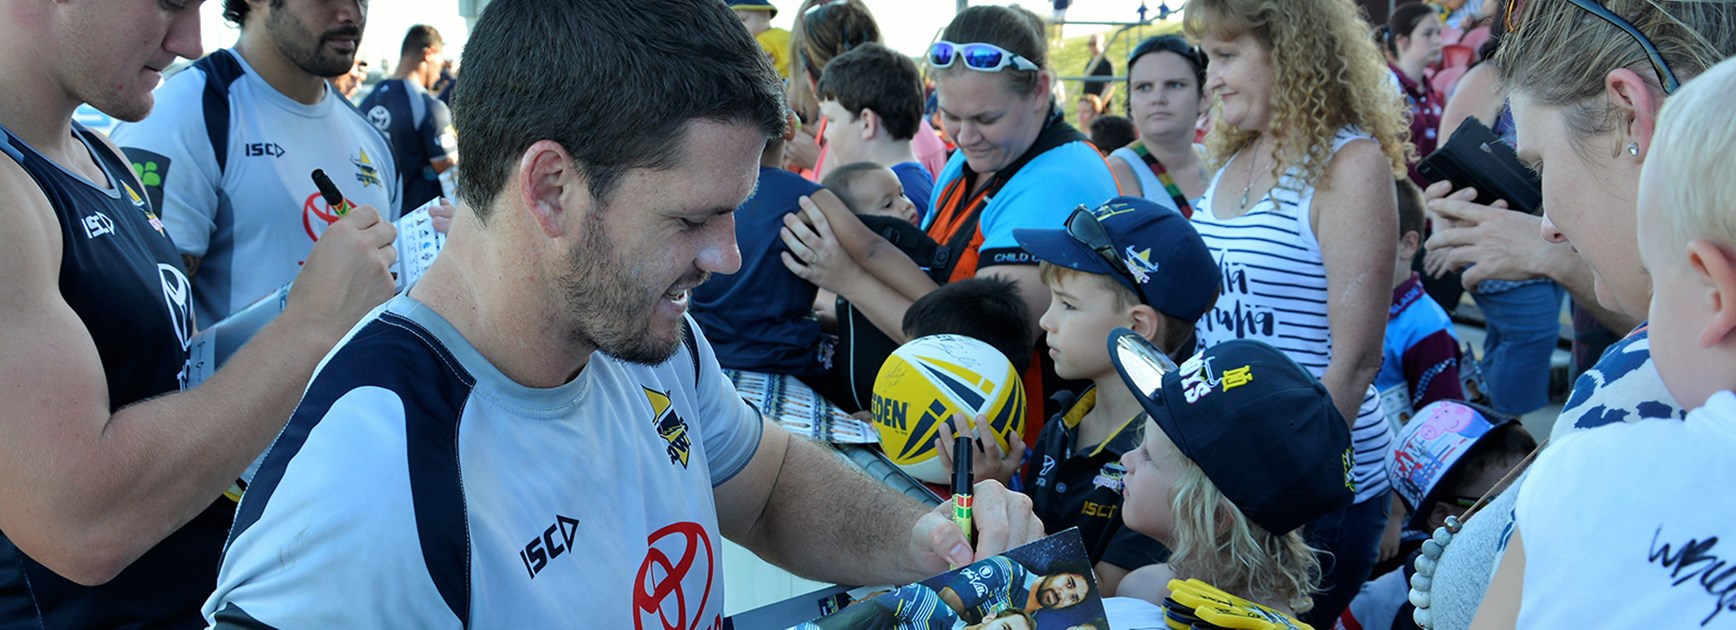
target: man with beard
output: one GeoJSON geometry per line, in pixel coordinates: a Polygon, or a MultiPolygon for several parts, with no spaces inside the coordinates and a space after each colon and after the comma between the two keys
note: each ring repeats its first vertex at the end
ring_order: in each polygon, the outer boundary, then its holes
{"type": "Polygon", "coordinates": [[[224,0],[224,17],[242,29],[235,48],[216,51],[166,82],[155,94],[158,105],[153,115],[138,123],[120,125],[112,135],[143,180],[145,191],[186,261],[198,322],[209,325],[269,294],[293,278],[326,228],[346,212],[343,206],[330,207],[309,175],[322,169],[344,195],[346,206],[373,205],[389,222],[399,218],[401,189],[389,142],[340,94],[329,88],[326,79],[350,72],[365,22],[366,2],[315,0],[224,0]]]}
{"type": "Polygon", "coordinates": [[[185,391],[192,324],[190,296],[180,256],[122,154],[101,136],[71,120],[81,102],[122,120],[139,120],[150,111],[160,72],[177,57],[199,57],[198,3],[168,5],[157,0],[30,0],[7,3],[0,38],[0,206],[0,314],[0,482],[0,628],[202,628],[199,605],[215,585],[217,562],[236,507],[223,490],[271,443],[318,362],[361,316],[392,295],[393,228],[370,207],[358,208],[332,226],[310,254],[280,317],[257,334],[210,379],[185,391]]]}
{"type": "Polygon", "coordinates": [[[724,603],[721,536],[809,579],[858,584],[907,583],[994,554],[1042,535],[1028,500],[989,480],[975,486],[975,548],[950,518],[951,505],[930,508],[868,477],[822,446],[795,438],[742,401],[686,313],[689,291],[711,275],[739,269],[733,213],[754,188],[761,149],[787,126],[780,78],[725,4],[714,0],[645,0],[625,5],[584,0],[495,0],[482,13],[464,50],[465,83],[454,109],[461,155],[460,206],[442,253],[419,283],[378,310],[326,359],[242,501],[206,615],[216,627],[721,627],[724,603]]]}
{"type": "Polygon", "coordinates": [[[1044,609],[1065,609],[1089,599],[1095,586],[1087,576],[1087,567],[1051,567],[1049,575],[1040,575],[1005,556],[983,560],[959,570],[939,593],[941,600],[968,621],[986,619],[992,614],[1010,610],[1034,612],[1044,609]]]}

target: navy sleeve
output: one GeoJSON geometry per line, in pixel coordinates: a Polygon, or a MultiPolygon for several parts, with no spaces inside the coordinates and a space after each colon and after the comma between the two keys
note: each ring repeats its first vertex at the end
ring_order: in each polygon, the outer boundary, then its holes
{"type": "Polygon", "coordinates": [[[450,109],[438,99],[425,95],[428,109],[428,115],[421,128],[417,130],[425,152],[430,162],[451,157],[456,152],[456,146],[450,109]]]}

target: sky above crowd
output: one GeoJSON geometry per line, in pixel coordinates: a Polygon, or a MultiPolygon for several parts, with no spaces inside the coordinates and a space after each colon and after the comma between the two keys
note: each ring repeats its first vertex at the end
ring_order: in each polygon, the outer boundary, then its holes
{"type": "MultiPolygon", "coordinates": [[[[372,64],[394,63],[403,33],[413,24],[424,23],[434,26],[446,39],[448,56],[458,57],[469,33],[466,20],[459,15],[458,0],[372,0],[369,4],[369,17],[360,55],[372,64]]],[[[952,18],[956,9],[955,0],[865,0],[879,22],[887,45],[908,55],[918,56],[952,18]]],[[[1141,0],[1073,0],[1067,15],[1069,21],[1102,21],[1131,22],[1137,20],[1141,0]]],[[[207,51],[233,46],[239,32],[221,19],[222,0],[206,0],[202,8],[204,46],[207,51]]],[[[801,0],[771,0],[780,9],[773,25],[789,29],[801,0]]],[[[1047,19],[1053,13],[1052,0],[1012,0],[1012,4],[1022,5],[1047,19]]],[[[1104,30],[1104,26],[1070,26],[1065,35],[1069,37],[1104,30]]],[[[1152,16],[1163,0],[1145,0],[1152,16]]],[[[1171,7],[1181,5],[1180,0],[1170,0],[1171,7]]]]}

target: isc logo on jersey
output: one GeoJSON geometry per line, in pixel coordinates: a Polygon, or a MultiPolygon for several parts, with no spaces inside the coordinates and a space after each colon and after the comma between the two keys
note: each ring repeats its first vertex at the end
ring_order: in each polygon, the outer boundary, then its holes
{"type": "Polygon", "coordinates": [[[941,463],[933,446],[940,425],[958,413],[971,425],[978,414],[987,418],[988,430],[1005,450],[1010,435],[1023,431],[1026,410],[1025,395],[1019,373],[1003,354],[982,341],[957,335],[936,335],[915,339],[897,349],[883,365],[876,378],[870,407],[884,452],[892,462],[919,479],[933,483],[945,483],[950,472],[941,463]]]}
{"type": "Polygon", "coordinates": [[[665,393],[642,387],[652,408],[652,423],[660,437],[668,443],[667,452],[672,463],[687,467],[691,449],[691,442],[687,423],[674,410],[669,396],[665,393]]]}

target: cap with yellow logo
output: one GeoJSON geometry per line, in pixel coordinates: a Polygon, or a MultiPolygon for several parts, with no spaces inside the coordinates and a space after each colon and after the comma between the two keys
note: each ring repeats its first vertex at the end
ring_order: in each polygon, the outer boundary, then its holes
{"type": "Polygon", "coordinates": [[[1183,454],[1198,464],[1215,486],[1253,522],[1274,534],[1285,534],[1318,517],[1352,504],[1355,494],[1350,468],[1352,460],[1350,428],[1319,380],[1280,351],[1264,343],[1251,340],[1233,340],[1205,349],[1176,368],[1156,368],[1138,364],[1162,353],[1136,351],[1151,344],[1128,329],[1117,329],[1109,338],[1109,351],[1124,379],[1148,413],[1183,454]]]}

